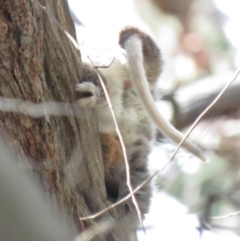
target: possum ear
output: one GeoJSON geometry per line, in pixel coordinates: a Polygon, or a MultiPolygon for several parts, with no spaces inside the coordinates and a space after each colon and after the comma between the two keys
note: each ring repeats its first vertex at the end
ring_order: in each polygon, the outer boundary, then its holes
{"type": "MultiPolygon", "coordinates": [[[[150,82],[157,79],[157,74],[161,72],[160,52],[156,46],[154,42],[149,36],[134,28],[129,28],[122,31],[120,35],[120,45],[126,50],[129,68],[130,79],[138,94],[143,106],[153,121],[157,126],[162,133],[171,139],[177,144],[181,142],[184,137],[182,133],[177,130],[171,123],[164,118],[164,117],[157,109],[153,99],[150,93],[148,81],[150,82]],[[147,61],[151,61],[149,65],[147,61]]],[[[188,139],[184,141],[182,146],[190,152],[205,162],[207,159],[206,157],[200,149],[190,141],[188,139]]]]}
{"type": "Polygon", "coordinates": [[[134,36],[138,37],[141,41],[142,43],[142,47],[143,59],[144,67],[147,79],[150,82],[156,82],[160,75],[162,71],[162,63],[161,52],[160,50],[154,41],[149,35],[135,27],[127,26],[129,27],[124,28],[120,33],[119,40],[119,44],[123,49],[128,39],[134,36]]]}

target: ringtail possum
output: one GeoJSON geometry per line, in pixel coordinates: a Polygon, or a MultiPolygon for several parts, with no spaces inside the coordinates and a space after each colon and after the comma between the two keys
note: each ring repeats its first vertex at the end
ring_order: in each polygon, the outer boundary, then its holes
{"type": "MultiPolygon", "coordinates": [[[[119,42],[116,46],[113,59],[110,65],[105,68],[97,68],[104,82],[113,107],[115,115],[124,143],[130,168],[131,183],[132,183],[133,190],[149,177],[147,162],[148,156],[151,150],[150,146],[154,136],[155,123],[161,130],[161,131],[176,142],[181,142],[182,135],[171,126],[171,130],[164,130],[171,125],[164,120],[162,127],[155,119],[154,115],[158,115],[151,109],[156,107],[144,103],[149,101],[153,102],[152,97],[156,88],[157,81],[162,71],[162,59],[160,50],[154,41],[149,35],[137,28],[133,27],[126,27],[120,33],[119,38],[119,42]]],[[[115,202],[130,193],[126,181],[126,169],[122,150],[111,113],[102,87],[95,69],[90,61],[85,61],[83,64],[83,82],[77,84],[76,88],[77,98],[76,103],[83,107],[94,108],[96,112],[102,147],[103,158],[105,167],[105,176],[106,188],[109,199],[115,202]]],[[[135,196],[142,214],[148,213],[149,204],[151,193],[149,183],[138,191],[135,196]]],[[[126,213],[122,213],[123,216],[131,214],[134,220],[138,220],[135,208],[131,199],[124,203],[126,213]]],[[[189,141],[185,142],[185,148],[202,159],[205,159],[200,150],[189,141]]],[[[164,117],[157,116],[156,119],[164,117]]]]}

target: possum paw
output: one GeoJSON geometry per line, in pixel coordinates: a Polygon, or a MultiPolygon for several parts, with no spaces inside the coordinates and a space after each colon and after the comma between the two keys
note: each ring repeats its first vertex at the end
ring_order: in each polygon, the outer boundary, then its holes
{"type": "Polygon", "coordinates": [[[93,107],[101,102],[102,102],[102,100],[101,91],[99,87],[90,82],[82,82],[84,83],[77,84],[75,89],[76,93],[76,104],[83,107],[93,107]]]}

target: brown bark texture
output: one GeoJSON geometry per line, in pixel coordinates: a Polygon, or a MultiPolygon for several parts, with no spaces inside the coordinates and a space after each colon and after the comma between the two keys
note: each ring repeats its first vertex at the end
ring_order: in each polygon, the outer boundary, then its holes
{"type": "MultiPolygon", "coordinates": [[[[100,220],[111,216],[116,217],[115,209],[106,213],[96,220],[80,221],[80,217],[89,215],[103,209],[110,204],[107,200],[106,195],[100,144],[95,115],[91,110],[77,109],[71,108],[67,110],[72,116],[46,116],[39,118],[34,118],[21,113],[5,112],[0,112],[0,129],[1,135],[13,151],[22,164],[37,175],[49,195],[58,207],[66,213],[71,224],[81,232],[100,220]],[[83,159],[85,165],[83,169],[90,185],[88,191],[80,192],[75,190],[66,182],[65,169],[72,157],[75,152],[75,158],[83,159]],[[77,110],[78,118],[73,116],[77,110]]],[[[74,103],[74,85],[81,80],[81,65],[80,54],[69,40],[50,15],[52,16],[76,39],[74,25],[71,18],[66,0],[44,0],[38,1],[45,7],[48,14],[40,8],[36,1],[26,0],[0,0],[0,96],[7,98],[23,100],[37,104],[51,101],[69,103],[74,103]]],[[[128,234],[120,228],[114,228],[108,236],[108,240],[133,240],[129,237],[135,237],[134,233],[128,234]]],[[[106,240],[106,236],[101,236],[96,240],[106,240]]]]}

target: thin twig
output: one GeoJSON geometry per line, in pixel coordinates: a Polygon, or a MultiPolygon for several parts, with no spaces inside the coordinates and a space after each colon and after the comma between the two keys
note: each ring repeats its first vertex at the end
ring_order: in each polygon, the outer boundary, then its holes
{"type": "MultiPolygon", "coordinates": [[[[133,194],[134,194],[138,191],[152,179],[162,171],[166,168],[166,167],[174,158],[180,148],[182,144],[188,136],[198,123],[203,117],[214,105],[224,93],[232,82],[237,78],[240,73],[240,68],[237,72],[237,73],[233,79],[227,83],[223,89],[212,102],[202,113],[197,119],[186,134],[185,134],[183,139],[182,140],[179,144],[167,163],[159,170],[157,171],[140,184],[138,187],[133,190],[133,194]]],[[[101,211],[89,216],[81,218],[82,220],[93,219],[98,217],[107,211],[121,204],[127,200],[131,197],[131,194],[129,194],[114,204],[113,204],[102,210],[101,211]]]]}
{"type": "Polygon", "coordinates": [[[90,227],[81,234],[76,237],[75,237],[73,241],[89,241],[93,239],[95,237],[105,233],[109,231],[114,225],[114,220],[110,218],[109,219],[102,221],[101,221],[94,225],[90,227]]]}
{"type": "Polygon", "coordinates": [[[240,213],[240,211],[226,215],[222,216],[210,217],[210,219],[215,220],[220,219],[224,219],[239,215],[240,213]]]}
{"type": "Polygon", "coordinates": [[[105,94],[108,105],[113,119],[117,134],[119,138],[120,143],[123,151],[123,155],[125,163],[126,171],[126,183],[129,189],[130,193],[132,197],[132,200],[137,212],[140,223],[144,230],[144,227],[142,217],[142,215],[138,204],[135,196],[133,192],[132,184],[131,183],[130,168],[127,156],[126,149],[118,124],[116,118],[111,101],[110,97],[107,90],[103,80],[101,76],[97,67],[95,67],[90,57],[88,55],[88,57],[94,68],[99,79],[105,94]]]}
{"type": "Polygon", "coordinates": [[[79,50],[80,50],[80,48],[77,42],[72,36],[59,22],[52,14],[47,11],[46,7],[41,4],[40,4],[38,0],[30,0],[34,3],[38,5],[38,7],[39,7],[48,15],[51,20],[53,20],[60,30],[64,32],[64,33],[69,39],[73,44],[76,49],[79,50]]]}
{"type": "Polygon", "coordinates": [[[175,156],[177,152],[186,139],[194,129],[200,121],[207,113],[218,101],[222,96],[224,93],[232,83],[233,82],[234,82],[240,73],[240,69],[239,69],[236,74],[234,78],[227,83],[222,90],[215,98],[206,108],[198,117],[192,125],[185,134],[184,137],[179,144],[176,149],[176,150],[173,155],[168,162],[164,165],[163,170],[168,164],[168,163],[172,161],[172,160],[175,156]]]}
{"type": "MultiPolygon", "coordinates": [[[[38,0],[31,0],[31,1],[36,3],[49,17],[52,21],[53,20],[60,30],[63,31],[63,32],[68,38],[72,43],[76,49],[80,51],[81,49],[78,43],[70,33],[65,29],[63,25],[61,25],[57,19],[50,13],[47,11],[46,7],[40,4],[38,0]]],[[[99,68],[106,68],[110,67],[110,66],[112,63],[114,58],[112,58],[112,59],[108,65],[94,65],[94,67],[99,68]]]]}

